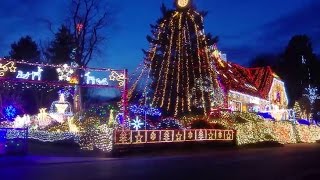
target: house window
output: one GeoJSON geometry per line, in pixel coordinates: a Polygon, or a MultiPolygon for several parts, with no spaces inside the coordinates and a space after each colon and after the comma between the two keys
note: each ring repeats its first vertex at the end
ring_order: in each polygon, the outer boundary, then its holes
{"type": "Polygon", "coordinates": [[[242,103],[241,102],[231,101],[230,102],[230,108],[232,111],[236,111],[241,112],[242,110],[242,103]]]}

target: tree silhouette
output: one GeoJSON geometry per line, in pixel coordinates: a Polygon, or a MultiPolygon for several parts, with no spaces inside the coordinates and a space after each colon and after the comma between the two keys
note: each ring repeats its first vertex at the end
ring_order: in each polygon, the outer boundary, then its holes
{"type": "MultiPolygon", "coordinates": [[[[11,49],[9,53],[10,54],[10,58],[15,61],[25,61],[31,63],[38,63],[41,61],[40,58],[40,52],[37,43],[29,36],[24,36],[26,37],[21,37],[18,42],[14,42],[11,46],[11,49]]],[[[6,89],[3,91],[7,91],[11,93],[15,96],[20,96],[24,103],[23,109],[24,109],[26,113],[32,114],[37,112],[42,103],[42,100],[44,96],[44,92],[40,92],[36,87],[26,89],[22,88],[26,85],[20,84],[18,85],[14,85],[15,89],[6,89]]],[[[32,66],[25,65],[19,70],[29,71],[34,69],[34,67],[32,66]]],[[[6,97],[2,97],[1,101],[5,101],[6,97]]]]}
{"type": "Polygon", "coordinates": [[[275,67],[280,61],[280,57],[276,55],[272,54],[262,54],[258,55],[249,62],[249,66],[252,67],[264,67],[269,66],[273,68],[275,68],[275,67]]]}
{"type": "Polygon", "coordinates": [[[40,52],[37,44],[32,39],[30,36],[26,36],[21,38],[20,39],[18,42],[14,42],[11,46],[11,51],[9,52],[10,56],[13,60],[24,60],[28,62],[38,62],[40,59],[40,52]]]}
{"type": "Polygon", "coordinates": [[[66,25],[61,25],[53,40],[50,44],[45,53],[45,55],[49,61],[50,63],[55,64],[57,65],[62,64],[69,62],[70,62],[70,56],[74,47],[74,39],[73,35],[70,30],[70,29],[65,26],[66,25]]]}
{"type": "Polygon", "coordinates": [[[273,54],[263,54],[259,55],[250,61],[249,66],[252,67],[256,67],[271,66],[274,71],[279,75],[281,79],[285,82],[288,96],[289,98],[289,106],[293,107],[294,103],[302,98],[305,89],[310,85],[314,87],[319,87],[320,83],[320,60],[313,52],[312,44],[310,38],[305,35],[296,35],[292,37],[283,53],[279,55],[273,54]],[[304,58],[305,62],[302,62],[304,58]]]}
{"type": "Polygon", "coordinates": [[[295,35],[290,41],[283,55],[282,56],[282,60],[279,64],[277,68],[278,73],[285,82],[287,87],[287,92],[289,96],[290,105],[292,106],[295,101],[301,98],[303,94],[305,89],[309,84],[317,86],[319,85],[319,63],[316,59],[312,46],[311,41],[308,36],[304,35],[295,35]]]}

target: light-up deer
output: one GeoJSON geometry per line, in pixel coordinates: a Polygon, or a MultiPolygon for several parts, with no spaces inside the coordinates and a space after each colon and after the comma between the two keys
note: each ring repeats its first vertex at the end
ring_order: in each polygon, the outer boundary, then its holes
{"type": "Polygon", "coordinates": [[[37,76],[37,80],[40,81],[41,79],[41,74],[43,71],[44,70],[40,67],[38,67],[38,71],[36,72],[32,71],[31,76],[32,74],[32,80],[36,80],[35,79],[37,76]]]}
{"type": "Polygon", "coordinates": [[[89,84],[95,84],[96,82],[96,80],[94,76],[90,76],[90,72],[86,72],[88,73],[85,73],[86,79],[86,83],[89,84]]]}

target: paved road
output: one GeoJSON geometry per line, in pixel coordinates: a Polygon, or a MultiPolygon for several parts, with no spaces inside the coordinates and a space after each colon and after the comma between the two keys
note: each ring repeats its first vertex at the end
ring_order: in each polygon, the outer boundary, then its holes
{"type": "Polygon", "coordinates": [[[80,157],[73,160],[71,158],[58,158],[54,160],[42,156],[42,160],[17,165],[0,166],[0,179],[4,180],[8,179],[13,180],[65,180],[63,179],[74,180],[90,179],[97,180],[109,180],[114,179],[118,180],[127,179],[139,180],[146,179],[150,180],[157,179],[165,180],[170,179],[191,179],[195,180],[206,179],[212,180],[219,179],[254,179],[258,180],[262,179],[266,179],[270,180],[275,179],[320,179],[320,144],[315,144],[311,145],[291,145],[283,147],[258,149],[229,150],[206,152],[198,152],[190,154],[178,156],[152,157],[136,157],[113,159],[91,159],[85,158],[82,162],[80,157]]]}

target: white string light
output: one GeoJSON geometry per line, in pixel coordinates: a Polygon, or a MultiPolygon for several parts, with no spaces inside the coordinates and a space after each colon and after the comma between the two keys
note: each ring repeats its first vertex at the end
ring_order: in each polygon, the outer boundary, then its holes
{"type": "Polygon", "coordinates": [[[86,84],[99,85],[106,85],[110,84],[108,83],[108,79],[106,78],[102,78],[104,79],[97,78],[94,76],[90,75],[91,72],[86,72],[88,73],[85,73],[86,80],[86,84]]]}
{"type": "Polygon", "coordinates": [[[41,81],[41,75],[43,71],[44,70],[40,67],[38,67],[38,71],[26,72],[25,74],[24,72],[20,70],[18,71],[18,75],[15,77],[18,79],[24,79],[26,80],[30,78],[31,75],[31,79],[34,80],[35,80],[37,76],[37,80],[40,81],[41,81]]]}
{"type": "Polygon", "coordinates": [[[56,69],[57,73],[58,73],[58,77],[60,81],[70,81],[71,79],[71,77],[74,72],[74,71],[68,64],[64,64],[60,69],[60,67],[56,69]]]}

